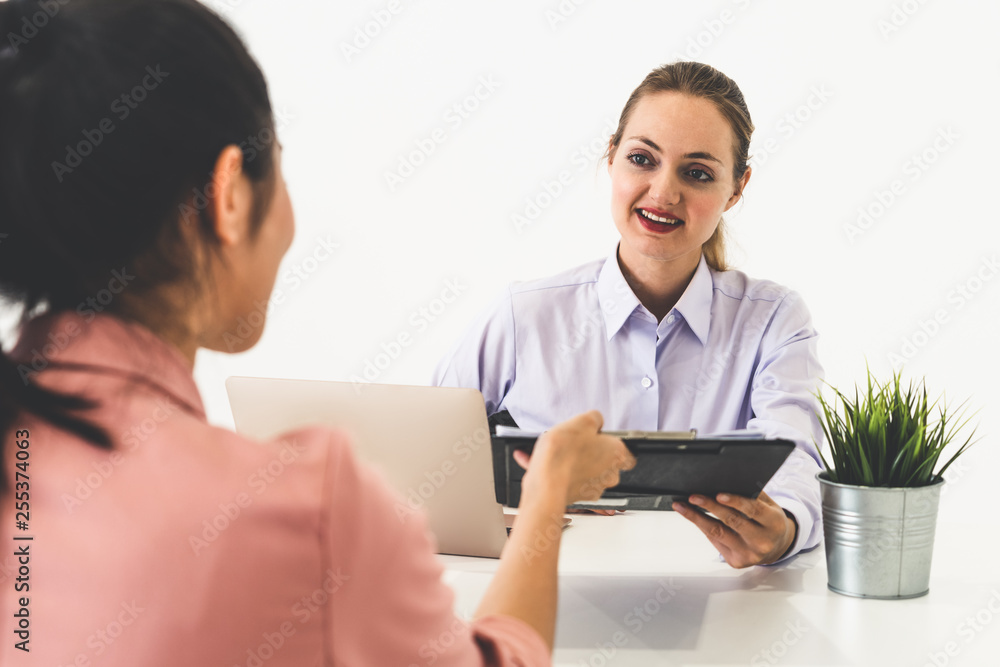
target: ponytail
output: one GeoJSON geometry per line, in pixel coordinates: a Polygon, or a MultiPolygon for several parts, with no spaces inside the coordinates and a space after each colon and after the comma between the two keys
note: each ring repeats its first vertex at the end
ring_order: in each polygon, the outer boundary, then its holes
{"type": "MultiPolygon", "coordinates": [[[[111,441],[104,430],[72,414],[73,412],[92,408],[94,403],[83,398],[57,393],[41,388],[28,378],[23,379],[17,364],[5,353],[0,350],[0,438],[0,452],[4,451],[9,436],[18,426],[15,422],[26,414],[32,414],[57,427],[72,433],[102,448],[111,448],[111,441]]],[[[4,491],[7,485],[6,466],[7,456],[0,457],[0,491],[4,491]]]]}

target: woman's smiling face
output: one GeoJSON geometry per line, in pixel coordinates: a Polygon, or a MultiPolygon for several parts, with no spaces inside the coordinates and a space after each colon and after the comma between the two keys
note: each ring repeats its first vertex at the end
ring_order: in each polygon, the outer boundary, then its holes
{"type": "Polygon", "coordinates": [[[612,185],[612,214],[621,237],[620,256],[628,267],[644,261],[678,262],[693,269],[700,257],[702,245],[712,236],[723,214],[737,202],[750,174],[749,168],[738,182],[733,177],[735,137],[730,124],[710,100],[676,92],[659,92],[644,96],[636,105],[624,129],[619,146],[610,154],[609,169],[612,185]]]}

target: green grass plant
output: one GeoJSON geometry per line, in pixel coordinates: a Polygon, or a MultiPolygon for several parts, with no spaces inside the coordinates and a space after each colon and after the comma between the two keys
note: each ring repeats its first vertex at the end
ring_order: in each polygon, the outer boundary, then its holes
{"type": "Polygon", "coordinates": [[[820,451],[830,481],[851,485],[875,487],[918,487],[934,483],[956,459],[972,445],[975,429],[958,449],[940,467],[936,468],[944,450],[971,419],[965,417],[965,403],[959,406],[957,413],[949,411],[941,398],[929,404],[924,381],[902,387],[900,372],[895,372],[891,381],[880,385],[868,370],[867,392],[861,393],[856,385],[853,400],[834,388],[835,398],[829,402],[819,395],[821,408],[820,419],[830,450],[829,459],[820,451]]]}

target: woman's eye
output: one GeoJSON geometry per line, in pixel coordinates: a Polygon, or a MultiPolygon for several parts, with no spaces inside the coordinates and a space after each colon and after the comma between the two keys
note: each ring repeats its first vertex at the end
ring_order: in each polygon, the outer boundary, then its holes
{"type": "Polygon", "coordinates": [[[627,158],[631,163],[637,166],[648,166],[652,164],[651,160],[645,155],[640,153],[628,154],[627,158]]]}
{"type": "Polygon", "coordinates": [[[687,172],[697,181],[704,182],[708,182],[713,180],[711,175],[705,171],[701,169],[692,169],[687,172]]]}

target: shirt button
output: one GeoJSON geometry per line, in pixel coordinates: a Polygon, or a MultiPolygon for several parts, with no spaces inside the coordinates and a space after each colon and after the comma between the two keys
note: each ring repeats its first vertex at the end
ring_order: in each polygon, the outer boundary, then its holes
{"type": "Polygon", "coordinates": [[[671,324],[674,322],[675,318],[674,313],[673,315],[672,313],[667,315],[666,320],[667,324],[671,324]]]}
{"type": "Polygon", "coordinates": [[[652,386],[653,382],[648,376],[642,378],[641,383],[643,387],[648,389],[652,386]]]}

